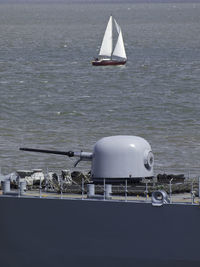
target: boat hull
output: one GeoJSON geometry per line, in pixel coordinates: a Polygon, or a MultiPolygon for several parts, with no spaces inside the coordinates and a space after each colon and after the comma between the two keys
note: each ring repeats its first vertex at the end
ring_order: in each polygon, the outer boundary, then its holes
{"type": "Polygon", "coordinates": [[[110,66],[115,65],[125,65],[126,63],[126,61],[111,60],[101,60],[97,61],[92,61],[92,65],[95,66],[108,66],[112,65],[110,66]]]}
{"type": "Polygon", "coordinates": [[[150,204],[140,203],[132,203],[116,201],[76,200],[70,200],[6,197],[0,197],[0,207],[1,211],[0,228],[0,232],[1,240],[0,245],[1,265],[5,267],[15,266],[26,267],[52,267],[58,266],[62,267],[66,266],[75,267],[85,266],[90,267],[100,267],[104,266],[115,267],[129,266],[146,267],[167,267],[171,266],[176,267],[200,267],[199,240],[200,210],[199,206],[179,205],[165,205],[161,207],[154,207],[150,204]]]}

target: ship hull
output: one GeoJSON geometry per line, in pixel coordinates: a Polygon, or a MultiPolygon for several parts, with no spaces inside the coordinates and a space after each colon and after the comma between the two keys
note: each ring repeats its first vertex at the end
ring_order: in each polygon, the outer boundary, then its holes
{"type": "Polygon", "coordinates": [[[92,65],[95,66],[108,66],[112,65],[110,66],[115,65],[125,65],[126,63],[126,61],[110,60],[100,60],[96,61],[92,61],[92,65]]]}
{"type": "Polygon", "coordinates": [[[134,267],[153,267],[157,266],[162,267],[166,266],[181,267],[193,267],[200,266],[199,241],[200,211],[199,206],[183,205],[165,205],[161,207],[154,207],[150,204],[107,201],[85,200],[68,200],[28,198],[0,197],[0,207],[1,211],[0,228],[0,247],[1,265],[5,267],[16,266],[23,267],[27,266],[48,267],[62,266],[77,267],[83,266],[92,267],[100,267],[104,266],[115,267],[134,267]]]}

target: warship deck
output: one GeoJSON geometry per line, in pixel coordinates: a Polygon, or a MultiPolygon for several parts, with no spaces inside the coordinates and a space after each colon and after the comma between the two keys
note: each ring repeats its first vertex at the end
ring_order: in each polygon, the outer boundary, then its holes
{"type": "MultiPolygon", "coordinates": [[[[141,196],[113,196],[109,199],[107,199],[102,195],[98,195],[97,198],[92,198],[92,199],[87,197],[87,194],[69,193],[64,193],[60,194],[55,192],[41,192],[37,190],[33,190],[23,193],[23,195],[18,194],[18,190],[13,190],[11,191],[15,194],[11,194],[3,195],[3,190],[0,190],[0,197],[11,197],[30,198],[51,199],[72,200],[79,200],[100,201],[108,201],[119,202],[148,203],[152,204],[152,199],[148,194],[147,197],[141,196]]],[[[178,194],[172,194],[170,198],[170,203],[166,203],[169,205],[169,204],[174,205],[172,204],[189,205],[199,205],[200,201],[200,197],[195,197],[190,193],[180,193],[178,194]]]]}

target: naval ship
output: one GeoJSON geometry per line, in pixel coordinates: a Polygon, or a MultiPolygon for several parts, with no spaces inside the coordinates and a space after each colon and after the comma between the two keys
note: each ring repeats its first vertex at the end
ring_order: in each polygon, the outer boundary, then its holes
{"type": "Polygon", "coordinates": [[[24,183],[19,181],[19,187],[15,190],[10,190],[8,178],[3,183],[3,190],[0,196],[0,208],[1,212],[0,227],[0,266],[5,267],[79,267],[83,266],[92,267],[166,267],[200,267],[199,243],[200,213],[199,198],[195,201],[180,200],[172,201],[171,196],[161,189],[153,192],[151,198],[140,199],[128,196],[127,184],[135,179],[146,178],[151,180],[154,175],[153,171],[154,159],[150,144],[143,138],[135,136],[111,136],[103,138],[96,142],[92,152],[53,151],[29,148],[19,148],[24,151],[59,154],[78,158],[77,165],[82,159],[91,161],[91,182],[87,184],[87,195],[83,190],[80,195],[72,194],[44,194],[40,189],[40,194],[33,194],[25,191],[24,183]],[[124,196],[112,196],[112,186],[119,182],[125,185],[124,196]],[[102,185],[104,189],[102,195],[96,194],[95,189],[98,184],[102,185]]]}

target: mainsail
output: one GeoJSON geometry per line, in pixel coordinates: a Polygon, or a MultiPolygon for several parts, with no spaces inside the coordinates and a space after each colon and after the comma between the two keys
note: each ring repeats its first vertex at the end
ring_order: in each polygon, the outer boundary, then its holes
{"type": "Polygon", "coordinates": [[[118,38],[114,49],[113,51],[113,26],[112,17],[111,15],[107,25],[103,39],[100,50],[99,55],[102,56],[112,57],[112,55],[126,59],[126,54],[123,40],[122,33],[120,26],[117,23],[115,19],[114,18],[115,26],[118,34],[118,38]]]}
{"type": "Polygon", "coordinates": [[[103,39],[100,50],[99,55],[104,56],[112,57],[111,56],[113,47],[112,46],[112,38],[113,40],[112,35],[112,17],[111,15],[107,25],[103,39]]]}

